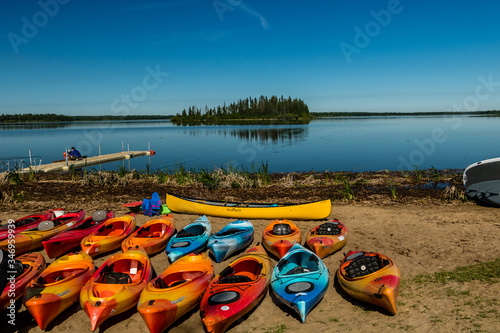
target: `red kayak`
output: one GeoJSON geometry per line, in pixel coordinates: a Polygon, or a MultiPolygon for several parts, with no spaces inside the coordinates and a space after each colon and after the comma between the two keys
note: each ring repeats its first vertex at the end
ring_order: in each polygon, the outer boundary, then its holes
{"type": "Polygon", "coordinates": [[[72,229],[61,233],[43,242],[43,246],[49,258],[55,258],[67,253],[76,248],[80,247],[81,240],[85,237],[89,235],[100,227],[102,223],[114,217],[114,212],[99,210],[94,212],[92,216],[85,219],[72,229]]]}
{"type": "MultiPolygon", "coordinates": [[[[75,227],[82,221],[85,215],[85,211],[83,210],[67,213],[59,217],[52,219],[54,220],[43,221],[39,223],[36,229],[19,233],[15,235],[15,249],[16,255],[18,255],[36,250],[40,247],[42,247],[42,242],[62,232],[75,227]]],[[[0,242],[0,248],[7,250],[9,249],[11,239],[5,239],[0,242]]]]}
{"type": "MultiPolygon", "coordinates": [[[[14,234],[36,228],[39,223],[43,221],[50,220],[54,217],[54,212],[51,210],[49,210],[44,212],[23,217],[17,220],[15,220],[13,224],[15,228],[11,227],[10,228],[14,230],[14,234]]],[[[9,231],[9,223],[0,226],[0,241],[5,239],[8,237],[9,231]]]]}

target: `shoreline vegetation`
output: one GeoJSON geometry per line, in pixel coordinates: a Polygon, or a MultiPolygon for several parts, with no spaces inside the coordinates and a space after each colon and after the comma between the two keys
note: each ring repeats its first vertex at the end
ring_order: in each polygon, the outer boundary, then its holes
{"type": "Polygon", "coordinates": [[[221,168],[194,170],[188,170],[181,165],[172,170],[148,170],[138,171],[121,168],[117,171],[79,170],[72,169],[67,173],[26,173],[8,172],[0,173],[0,204],[22,204],[26,202],[42,202],[55,199],[61,193],[61,200],[92,200],[92,193],[107,193],[124,197],[123,202],[134,201],[151,192],[169,192],[195,198],[222,201],[251,202],[272,202],[276,203],[301,202],[330,199],[335,202],[366,202],[377,201],[382,204],[435,203],[463,203],[468,202],[462,182],[463,170],[448,169],[442,170],[436,169],[405,171],[349,172],[307,172],[269,173],[267,163],[257,167],[253,166],[251,171],[232,168],[221,168]]]}
{"type": "Polygon", "coordinates": [[[263,122],[289,121],[293,122],[306,123],[315,118],[370,117],[401,117],[424,116],[461,116],[496,117],[500,116],[500,110],[474,111],[411,112],[310,112],[307,105],[300,99],[296,99],[273,96],[269,98],[262,96],[258,99],[249,97],[243,100],[241,99],[226,106],[226,104],[212,108],[206,106],[202,109],[192,105],[188,109],[174,115],[130,115],[122,116],[106,115],[88,116],[82,115],[72,116],[52,113],[34,114],[30,113],[22,114],[0,114],[0,123],[32,123],[55,122],[98,121],[133,121],[156,120],[168,120],[179,125],[220,124],[259,124],[263,122]]]}

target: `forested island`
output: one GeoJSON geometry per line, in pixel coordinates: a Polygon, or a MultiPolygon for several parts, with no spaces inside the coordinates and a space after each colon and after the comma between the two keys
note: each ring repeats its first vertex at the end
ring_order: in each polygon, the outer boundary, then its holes
{"type": "Polygon", "coordinates": [[[172,122],[186,124],[201,122],[203,123],[207,122],[211,123],[238,120],[268,120],[272,119],[283,120],[300,120],[313,118],[309,112],[308,106],[300,99],[285,98],[282,96],[279,98],[273,95],[272,97],[260,96],[259,99],[250,97],[245,99],[241,99],[228,105],[225,103],[216,107],[210,108],[206,105],[204,109],[194,106],[190,106],[188,110],[184,109],[181,114],[177,113],[171,120],[172,122]]]}

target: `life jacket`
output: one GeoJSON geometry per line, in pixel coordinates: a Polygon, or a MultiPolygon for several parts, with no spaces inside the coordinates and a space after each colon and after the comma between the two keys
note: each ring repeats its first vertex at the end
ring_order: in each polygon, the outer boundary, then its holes
{"type": "Polygon", "coordinates": [[[143,199],[142,208],[144,216],[145,215],[150,217],[154,215],[159,215],[160,210],[161,206],[161,201],[160,197],[157,192],[154,192],[151,199],[143,199]]]}

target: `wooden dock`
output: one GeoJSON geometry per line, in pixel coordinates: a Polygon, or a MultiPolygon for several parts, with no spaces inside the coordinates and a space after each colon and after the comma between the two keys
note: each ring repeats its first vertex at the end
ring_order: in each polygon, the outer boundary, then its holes
{"type": "Polygon", "coordinates": [[[31,172],[29,171],[42,172],[69,171],[72,166],[77,169],[95,165],[102,164],[116,161],[129,159],[142,156],[151,156],[155,154],[154,151],[125,151],[121,152],[108,154],[90,157],[85,158],[76,160],[60,161],[47,164],[43,164],[29,168],[24,168],[22,172],[31,172]]]}

